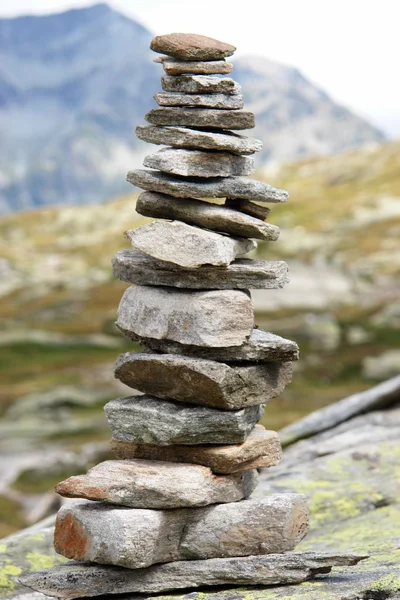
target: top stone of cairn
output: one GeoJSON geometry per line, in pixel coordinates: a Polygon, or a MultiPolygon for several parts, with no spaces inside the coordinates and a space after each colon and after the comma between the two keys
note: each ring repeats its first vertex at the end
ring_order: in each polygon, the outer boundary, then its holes
{"type": "Polygon", "coordinates": [[[152,41],[150,48],[154,51],[159,53],[168,55],[181,60],[192,61],[196,60],[201,61],[217,60],[232,55],[235,51],[237,47],[202,35],[182,33],[174,33],[155,37],[152,41]]]}

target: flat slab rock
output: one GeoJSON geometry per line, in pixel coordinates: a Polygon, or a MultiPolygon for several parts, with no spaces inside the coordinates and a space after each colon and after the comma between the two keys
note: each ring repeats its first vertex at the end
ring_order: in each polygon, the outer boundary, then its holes
{"type": "Polygon", "coordinates": [[[167,339],[184,344],[211,347],[240,346],[251,334],[254,322],[252,302],[248,291],[236,290],[185,291],[174,288],[151,287],[134,285],[125,291],[118,308],[117,325],[130,339],[144,338],[167,339]]]}
{"type": "Polygon", "coordinates": [[[110,443],[111,449],[118,459],[137,459],[160,460],[178,463],[191,463],[203,465],[211,468],[214,473],[221,474],[237,473],[251,469],[266,468],[276,465],[282,459],[282,452],[278,434],[273,431],[267,430],[258,423],[242,444],[218,445],[200,445],[192,446],[182,445],[160,446],[145,444],[138,444],[112,439],[110,443]]]}
{"type": "Polygon", "coordinates": [[[226,199],[225,204],[226,207],[242,212],[246,214],[254,217],[263,221],[269,216],[270,212],[270,208],[258,205],[254,203],[247,200],[241,199],[226,199]]]}
{"type": "Polygon", "coordinates": [[[205,75],[182,75],[172,76],[166,75],[161,78],[162,89],[167,92],[176,92],[189,94],[193,93],[196,94],[201,93],[210,94],[214,93],[233,94],[239,94],[241,91],[241,86],[231,78],[205,75]]]}
{"type": "Polygon", "coordinates": [[[171,399],[193,404],[232,410],[263,404],[281,394],[287,384],[291,381],[292,363],[246,363],[242,365],[228,364],[181,355],[128,352],[119,356],[115,366],[115,377],[128,386],[141,392],[165,399],[171,399]]]}
{"type": "Polygon", "coordinates": [[[237,48],[234,46],[203,35],[183,33],[173,33],[155,37],[151,42],[150,47],[153,51],[183,60],[192,61],[203,61],[218,60],[232,55],[237,48]]]}
{"type": "Polygon", "coordinates": [[[252,499],[200,508],[167,510],[135,509],[111,506],[101,503],[82,501],[64,505],[57,514],[54,543],[56,551],[67,558],[120,566],[132,569],[144,568],[153,564],[181,560],[193,560],[237,556],[258,555],[289,551],[304,537],[308,530],[308,511],[306,497],[301,494],[279,494],[260,499],[252,499]]]}
{"type": "Polygon", "coordinates": [[[198,465],[181,464],[162,461],[136,460],[111,460],[99,464],[89,470],[87,474],[71,477],[56,486],[55,491],[63,497],[82,498],[135,508],[168,509],[187,507],[199,507],[219,503],[235,502],[248,497],[257,486],[258,474],[255,470],[233,475],[215,475],[209,468],[198,465]]]}
{"type": "Polygon", "coordinates": [[[128,397],[112,400],[105,405],[105,412],[113,437],[118,440],[132,442],[136,444],[147,444],[165,446],[179,444],[185,445],[208,444],[233,444],[242,443],[254,428],[263,414],[264,406],[251,406],[240,410],[232,411],[221,410],[214,408],[184,404],[168,400],[162,400],[148,395],[134,395],[128,397]]]}
{"type": "Polygon", "coordinates": [[[187,61],[175,59],[165,56],[163,57],[158,57],[154,60],[161,63],[167,75],[196,74],[228,74],[232,71],[233,67],[232,63],[230,63],[224,60],[202,61],[187,61]]]}
{"type": "Polygon", "coordinates": [[[215,129],[231,129],[236,130],[249,129],[255,127],[254,114],[250,112],[239,110],[232,111],[232,110],[200,108],[161,107],[150,110],[145,116],[146,121],[154,125],[171,126],[201,127],[215,129]]]}
{"type": "Polygon", "coordinates": [[[135,248],[156,259],[187,268],[197,268],[203,265],[227,266],[236,258],[245,254],[256,248],[256,242],[245,238],[236,238],[209,231],[178,221],[167,222],[163,221],[155,221],[151,223],[135,229],[126,231],[125,236],[135,248]]]}
{"type": "Polygon", "coordinates": [[[240,135],[236,133],[226,131],[222,133],[189,129],[177,127],[147,126],[136,126],[136,134],[139,139],[150,143],[162,145],[167,145],[186,148],[218,150],[230,152],[235,154],[248,155],[261,150],[262,148],[262,142],[254,138],[240,135]]]}
{"type": "Polygon", "coordinates": [[[248,175],[254,172],[254,161],[253,157],[244,157],[222,152],[207,152],[195,150],[171,148],[164,148],[153,154],[146,156],[143,162],[144,166],[165,172],[183,176],[200,177],[220,177],[234,175],[248,175]]]}
{"type": "MultiPolygon", "coordinates": [[[[335,554],[305,551],[254,556],[188,561],[176,561],[145,569],[127,570],[109,566],[101,566],[72,562],[49,569],[28,574],[18,579],[24,585],[44,594],[70,600],[77,598],[114,594],[143,593],[156,593],[188,588],[222,585],[226,586],[281,585],[295,584],[312,579],[316,575],[329,573],[333,567],[353,566],[367,557],[363,555],[339,553],[335,554]]],[[[262,590],[257,597],[262,598],[262,590]]],[[[242,597],[236,594],[232,597],[242,597]]]]}
{"type": "Polygon", "coordinates": [[[161,172],[139,169],[127,173],[127,180],[132,184],[149,191],[159,192],[182,198],[192,197],[199,198],[241,198],[261,202],[286,202],[288,198],[288,192],[265,183],[244,177],[239,176],[235,177],[199,179],[186,179],[161,172]]]}
{"type": "Polygon", "coordinates": [[[179,106],[196,107],[220,109],[233,110],[242,109],[244,106],[244,97],[240,94],[231,95],[218,93],[210,94],[196,94],[174,93],[159,93],[154,95],[154,98],[158,105],[170,107],[179,106]]]}
{"type": "Polygon", "coordinates": [[[140,339],[140,342],[149,348],[157,352],[173,354],[180,354],[217,361],[226,362],[256,361],[283,362],[299,360],[299,350],[298,345],[294,341],[286,339],[274,334],[258,329],[254,329],[249,339],[244,342],[241,346],[237,347],[211,348],[198,348],[200,347],[177,343],[168,340],[140,339]]]}

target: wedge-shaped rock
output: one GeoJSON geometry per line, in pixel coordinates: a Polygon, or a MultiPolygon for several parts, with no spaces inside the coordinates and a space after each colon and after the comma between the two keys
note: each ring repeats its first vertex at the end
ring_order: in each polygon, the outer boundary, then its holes
{"type": "Polygon", "coordinates": [[[194,358],[182,355],[127,352],[119,356],[115,366],[115,377],[125,384],[137,390],[157,397],[230,410],[236,410],[250,406],[263,404],[281,394],[287,384],[291,381],[292,363],[247,363],[237,366],[204,359],[194,358]]]}
{"type": "Polygon", "coordinates": [[[227,151],[236,154],[250,155],[262,149],[262,142],[254,138],[240,135],[232,132],[226,131],[222,133],[207,131],[202,131],[176,127],[148,126],[137,126],[136,131],[137,138],[150,143],[161,145],[168,145],[185,148],[204,149],[227,151]]]}
{"type": "Polygon", "coordinates": [[[298,360],[299,356],[299,350],[298,346],[294,341],[286,339],[274,334],[258,329],[253,329],[250,339],[246,340],[240,347],[210,348],[198,348],[200,347],[176,343],[168,340],[142,339],[139,341],[152,350],[159,352],[176,354],[180,354],[224,362],[251,361],[285,362],[298,360]]]}
{"type": "Polygon", "coordinates": [[[54,545],[58,553],[72,559],[109,564],[135,569],[147,567],[153,564],[179,560],[258,555],[289,551],[303,538],[308,529],[308,510],[305,496],[298,494],[277,494],[260,499],[251,499],[236,503],[222,504],[204,508],[167,510],[133,509],[109,506],[105,504],[83,501],[63,506],[57,515],[54,545]]]}
{"type": "Polygon", "coordinates": [[[153,51],[187,61],[206,61],[219,60],[231,55],[235,52],[236,47],[230,44],[224,43],[212,38],[203,35],[182,33],[174,33],[155,37],[152,41],[150,47],[153,51]]]}
{"type": "Polygon", "coordinates": [[[254,113],[238,110],[225,110],[221,109],[160,107],[152,110],[145,115],[145,119],[152,124],[164,126],[175,126],[202,127],[214,129],[230,129],[237,130],[254,128],[254,113]]]}
{"type": "Polygon", "coordinates": [[[161,78],[162,89],[167,92],[175,92],[191,94],[208,93],[238,94],[241,90],[241,86],[231,78],[205,75],[186,75],[170,76],[166,75],[161,78]]]}
{"type": "Polygon", "coordinates": [[[254,203],[247,200],[241,199],[226,199],[225,206],[232,209],[240,211],[246,214],[254,217],[263,221],[269,216],[270,212],[270,208],[258,205],[254,203]]]}
{"type": "Polygon", "coordinates": [[[297,584],[310,579],[319,574],[328,574],[333,566],[351,566],[368,557],[354,554],[321,554],[309,551],[231,558],[219,558],[204,560],[172,562],[144,569],[124,570],[117,567],[86,564],[70,563],[28,574],[18,579],[22,584],[46,595],[70,600],[77,598],[130,593],[154,593],[187,588],[222,585],[226,586],[279,585],[297,584]]]}
{"type": "Polygon", "coordinates": [[[159,93],[154,95],[154,98],[159,105],[162,106],[172,107],[177,106],[196,107],[234,110],[244,108],[244,97],[240,94],[231,95],[225,94],[195,94],[173,93],[159,93]]]}
{"type": "Polygon", "coordinates": [[[125,235],[135,248],[156,259],[187,268],[197,268],[203,265],[208,264],[219,266],[227,266],[237,257],[247,253],[256,247],[256,243],[251,239],[230,237],[189,225],[180,221],[165,222],[161,221],[155,221],[136,229],[126,231],[125,235]]]}
{"type": "Polygon", "coordinates": [[[244,259],[237,259],[225,268],[221,267],[203,266],[196,269],[184,269],[170,263],[159,261],[136,250],[124,249],[119,251],[112,260],[113,268],[113,275],[120,280],[146,286],[166,286],[190,289],[274,289],[281,288],[289,281],[287,264],[282,261],[268,261],[244,259]]]}
{"type": "Polygon", "coordinates": [[[159,461],[137,460],[111,460],[99,464],[88,471],[86,475],[73,476],[57,485],[55,489],[61,496],[97,500],[113,504],[136,508],[165,509],[188,507],[199,507],[217,503],[235,502],[248,497],[257,485],[258,474],[255,470],[233,475],[215,475],[209,468],[198,465],[181,464],[159,461]]]}
{"type": "Polygon", "coordinates": [[[164,57],[157,57],[154,61],[162,64],[167,75],[198,74],[203,74],[207,75],[216,74],[228,74],[232,71],[233,67],[232,63],[230,63],[224,60],[216,60],[208,62],[206,61],[186,61],[175,59],[166,56],[164,57]]]}
{"type": "Polygon", "coordinates": [[[140,195],[136,204],[136,211],[142,215],[155,218],[170,219],[177,219],[186,223],[229,234],[243,237],[260,239],[268,241],[276,241],[279,236],[279,228],[269,223],[262,222],[257,218],[250,216],[232,208],[190,198],[178,199],[172,196],[151,192],[145,192],[140,195]]]}
{"type": "Polygon", "coordinates": [[[157,169],[165,172],[183,176],[198,177],[220,177],[234,175],[250,175],[254,170],[254,161],[253,157],[244,157],[222,152],[205,152],[196,150],[164,148],[153,154],[146,156],[143,163],[147,167],[157,169]]]}
{"type": "Polygon", "coordinates": [[[112,450],[118,459],[132,459],[141,458],[151,460],[161,460],[180,463],[190,463],[199,464],[210,467],[216,474],[229,474],[254,469],[270,467],[278,463],[282,457],[282,452],[278,434],[273,431],[266,430],[263,426],[258,424],[242,444],[222,445],[203,445],[189,446],[181,445],[161,446],[142,444],[135,444],[114,439],[110,443],[112,450]]]}
{"type": "Polygon", "coordinates": [[[260,202],[286,202],[288,198],[288,192],[265,183],[244,177],[233,177],[191,180],[155,171],[139,169],[127,173],[127,180],[131,183],[146,190],[159,192],[182,198],[192,197],[203,198],[237,197],[260,202]]]}
{"type": "Polygon", "coordinates": [[[118,311],[117,325],[130,339],[143,338],[168,339],[184,344],[211,347],[239,346],[250,336],[254,321],[252,303],[248,292],[236,290],[185,291],[172,288],[133,286],[126,290],[121,300],[118,311]]]}
{"type": "Polygon", "coordinates": [[[226,411],[208,407],[187,405],[143,395],[114,399],[105,405],[105,411],[113,437],[119,440],[131,442],[138,444],[147,444],[165,446],[179,444],[187,445],[206,444],[231,444],[242,443],[250,433],[263,414],[264,406],[253,406],[235,411],[226,411]]]}

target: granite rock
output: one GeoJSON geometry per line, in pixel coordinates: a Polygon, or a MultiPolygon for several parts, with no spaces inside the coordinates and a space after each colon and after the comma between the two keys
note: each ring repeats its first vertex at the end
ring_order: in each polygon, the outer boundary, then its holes
{"type": "Polygon", "coordinates": [[[154,191],[173,195],[175,197],[185,198],[193,196],[195,198],[211,198],[236,197],[261,202],[286,202],[288,198],[288,192],[268,184],[241,176],[233,177],[206,179],[198,178],[194,180],[188,179],[159,172],[141,169],[128,172],[127,179],[130,183],[149,191],[154,191]]]}
{"type": "Polygon", "coordinates": [[[242,444],[216,445],[198,445],[192,446],[182,445],[160,446],[145,444],[138,444],[112,439],[110,443],[111,448],[118,459],[135,459],[160,460],[182,463],[193,463],[210,467],[216,474],[231,474],[251,469],[266,468],[276,465],[281,459],[282,452],[278,434],[274,431],[265,430],[264,426],[257,424],[242,444]]]}
{"type": "Polygon", "coordinates": [[[158,105],[170,107],[178,106],[197,107],[232,110],[241,109],[244,107],[244,100],[241,94],[230,95],[226,94],[195,94],[173,93],[159,93],[154,95],[154,98],[158,105]]]}
{"type": "Polygon", "coordinates": [[[226,77],[203,75],[186,75],[170,76],[166,75],[161,78],[162,89],[167,92],[176,92],[188,94],[197,94],[201,93],[208,94],[216,93],[229,94],[239,94],[241,91],[241,86],[236,82],[230,78],[226,77]]]}
{"type": "Polygon", "coordinates": [[[199,108],[161,107],[150,110],[145,116],[145,120],[154,125],[169,126],[180,126],[200,128],[221,129],[230,129],[237,130],[254,128],[254,114],[248,111],[199,108]]]}
{"type": "Polygon", "coordinates": [[[241,365],[221,363],[205,359],[193,358],[182,355],[127,352],[119,356],[115,366],[115,377],[128,386],[141,392],[161,398],[168,399],[229,410],[236,410],[254,405],[263,404],[281,394],[287,384],[291,381],[292,363],[246,363],[241,365]]]}
{"type": "Polygon", "coordinates": [[[232,209],[239,211],[256,218],[264,221],[266,220],[270,213],[270,208],[256,204],[253,202],[243,199],[228,198],[225,202],[225,206],[232,209]]]}
{"type": "Polygon", "coordinates": [[[249,252],[256,247],[256,242],[243,238],[235,238],[189,225],[180,221],[154,221],[151,223],[124,233],[127,238],[135,248],[154,258],[182,267],[195,269],[203,265],[227,266],[236,258],[249,252]]]}
{"type": "Polygon", "coordinates": [[[232,71],[233,67],[232,63],[230,63],[224,60],[214,60],[209,62],[205,61],[186,61],[165,57],[158,57],[157,62],[161,62],[167,75],[198,74],[210,75],[215,74],[228,74],[232,71]]]}
{"type": "Polygon", "coordinates": [[[165,172],[188,177],[224,177],[232,175],[248,175],[254,172],[254,161],[253,157],[244,157],[223,152],[208,152],[185,149],[169,148],[163,148],[156,153],[146,156],[143,162],[144,166],[165,172]]]}
{"type": "Polygon", "coordinates": [[[138,460],[111,460],[99,464],[91,469],[84,475],[73,476],[58,484],[54,490],[62,496],[73,498],[82,498],[135,508],[166,509],[189,507],[199,507],[217,503],[235,502],[248,497],[257,485],[258,474],[256,470],[233,475],[215,475],[208,467],[160,461],[138,460]]]}
{"type": "Polygon", "coordinates": [[[169,145],[178,147],[211,150],[220,150],[242,155],[249,155],[262,150],[262,142],[254,138],[243,136],[233,132],[225,131],[223,133],[208,131],[195,130],[177,127],[147,126],[136,126],[136,134],[138,138],[146,142],[161,145],[169,145]]]}
{"type": "Polygon", "coordinates": [[[288,283],[288,268],[286,263],[282,261],[268,261],[244,259],[237,259],[226,267],[214,267],[205,265],[196,269],[184,269],[163,261],[158,261],[134,249],[124,249],[119,251],[112,260],[113,270],[113,275],[123,281],[146,286],[164,286],[191,289],[279,289],[288,283]]]}
{"type": "Polygon", "coordinates": [[[235,411],[229,411],[201,406],[188,405],[144,395],[137,395],[113,400],[106,404],[105,411],[112,434],[115,439],[141,444],[147,444],[164,446],[180,444],[185,445],[210,444],[233,444],[242,443],[254,428],[256,424],[263,414],[264,406],[253,406],[235,411]]]}
{"type": "Polygon", "coordinates": [[[230,44],[224,43],[212,38],[203,35],[183,33],[173,33],[155,37],[152,41],[150,47],[153,51],[186,61],[206,61],[219,60],[231,55],[235,52],[236,47],[230,44]]]}
{"type": "Polygon", "coordinates": [[[184,344],[211,347],[219,347],[240,346],[251,334],[254,322],[252,303],[248,292],[235,290],[187,291],[170,288],[138,286],[132,286],[126,290],[121,300],[118,311],[117,326],[131,339],[141,338],[168,339],[184,344]]]}

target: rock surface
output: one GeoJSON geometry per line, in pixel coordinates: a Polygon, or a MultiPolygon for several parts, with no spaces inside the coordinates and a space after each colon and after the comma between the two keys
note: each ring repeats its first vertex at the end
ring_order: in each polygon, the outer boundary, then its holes
{"type": "Polygon", "coordinates": [[[184,269],[163,261],[158,261],[136,250],[124,249],[118,252],[112,261],[113,267],[113,275],[123,281],[134,283],[141,285],[168,286],[190,289],[269,289],[281,288],[289,282],[287,264],[282,261],[268,261],[241,259],[237,259],[225,268],[221,267],[214,267],[205,265],[196,269],[184,269]]]}
{"type": "Polygon", "coordinates": [[[193,196],[195,198],[224,198],[222,197],[241,198],[261,202],[285,202],[288,198],[288,192],[282,189],[276,188],[268,184],[245,177],[231,177],[199,180],[194,181],[154,171],[138,169],[127,173],[127,180],[131,183],[146,190],[170,194],[176,197],[185,198],[193,196]]]}
{"type": "Polygon", "coordinates": [[[262,150],[262,142],[259,140],[227,131],[223,133],[195,130],[177,127],[147,126],[136,126],[136,134],[139,139],[151,143],[161,145],[168,145],[186,148],[218,150],[231,152],[235,154],[249,155],[262,150]]]}
{"type": "Polygon", "coordinates": [[[138,395],[112,400],[105,405],[105,412],[113,437],[119,440],[131,442],[138,444],[147,444],[165,446],[178,444],[183,445],[210,444],[235,444],[244,442],[263,414],[264,406],[253,406],[235,411],[227,411],[208,407],[188,405],[144,395],[138,395]]]}
{"type": "Polygon", "coordinates": [[[262,425],[256,425],[242,444],[220,445],[206,445],[186,446],[182,445],[160,446],[145,444],[139,444],[112,439],[110,443],[112,450],[118,459],[137,459],[158,460],[199,464],[209,467],[217,474],[230,474],[247,470],[273,466],[281,460],[282,452],[277,432],[266,430],[262,425]]]}
{"type": "Polygon", "coordinates": [[[162,398],[230,410],[236,410],[250,406],[262,404],[281,394],[287,384],[291,381],[292,363],[246,363],[240,366],[230,365],[209,360],[171,354],[154,354],[134,352],[127,352],[119,356],[115,366],[115,377],[130,387],[147,394],[162,398]]]}
{"type": "Polygon", "coordinates": [[[163,107],[153,109],[146,114],[145,119],[150,123],[154,125],[195,127],[217,129],[231,129],[236,130],[249,129],[254,127],[254,113],[238,110],[210,109],[202,108],[179,108],[173,107],[171,108],[163,107]]]}
{"type": "Polygon", "coordinates": [[[231,72],[233,68],[233,64],[223,60],[214,60],[209,62],[205,61],[186,61],[164,57],[158,57],[160,60],[167,75],[196,74],[227,74],[231,72]]]}
{"type": "Polygon", "coordinates": [[[162,562],[278,553],[292,550],[308,531],[308,511],[305,496],[297,494],[279,494],[256,500],[251,499],[230,503],[195,509],[155,510],[147,509],[129,509],[85,501],[74,502],[61,508],[56,518],[55,535],[55,550],[68,558],[138,569],[162,562]]]}
{"type": "Polygon", "coordinates": [[[257,485],[257,470],[249,471],[236,475],[215,475],[208,467],[159,461],[139,460],[111,460],[99,464],[89,470],[86,475],[73,476],[57,485],[55,491],[63,497],[84,498],[134,508],[169,509],[187,507],[199,507],[217,503],[235,502],[248,497],[257,485]]]}
{"type": "Polygon", "coordinates": [[[140,251],[154,258],[182,267],[195,269],[204,265],[227,266],[236,258],[249,252],[257,246],[254,241],[243,238],[235,238],[189,225],[180,221],[165,222],[161,221],[155,221],[151,223],[135,229],[126,231],[125,235],[134,247],[140,251]]]}
{"type": "Polygon", "coordinates": [[[276,241],[279,236],[279,228],[272,224],[260,222],[260,219],[244,214],[231,208],[191,198],[178,199],[172,196],[151,192],[145,192],[140,195],[136,204],[136,211],[145,216],[156,218],[181,220],[186,223],[229,234],[243,237],[260,239],[268,241],[276,241]]]}
{"type": "Polygon", "coordinates": [[[153,154],[146,156],[143,162],[144,166],[165,172],[188,177],[203,177],[207,178],[216,177],[223,177],[233,175],[250,175],[254,170],[254,161],[253,157],[243,157],[227,153],[217,152],[209,152],[181,149],[164,148],[153,154]]]}
{"type": "Polygon", "coordinates": [[[270,209],[267,207],[261,206],[247,200],[230,198],[225,200],[225,206],[232,209],[237,210],[254,217],[260,219],[264,221],[270,214],[270,209]]]}
{"type": "Polygon", "coordinates": [[[239,94],[241,90],[241,86],[236,82],[230,78],[224,77],[204,75],[186,75],[170,76],[166,75],[161,78],[162,89],[167,92],[176,92],[188,94],[196,94],[200,93],[211,94],[215,93],[230,94],[239,94]]]}
{"type": "Polygon", "coordinates": [[[132,286],[126,290],[121,300],[118,311],[117,325],[127,336],[133,339],[137,337],[164,340],[168,339],[184,344],[212,347],[239,346],[249,337],[253,328],[254,320],[251,298],[245,291],[234,290],[182,291],[175,288],[132,286]]]}
{"type": "Polygon", "coordinates": [[[209,61],[222,59],[233,54],[237,50],[235,46],[231,45],[203,35],[182,33],[173,33],[155,37],[152,41],[150,47],[153,51],[187,61],[209,61]]]}
{"type": "Polygon", "coordinates": [[[242,109],[244,106],[244,97],[240,94],[231,95],[225,94],[195,94],[173,93],[159,93],[154,95],[154,98],[159,106],[163,106],[172,107],[177,106],[196,107],[231,110],[242,109]]]}

